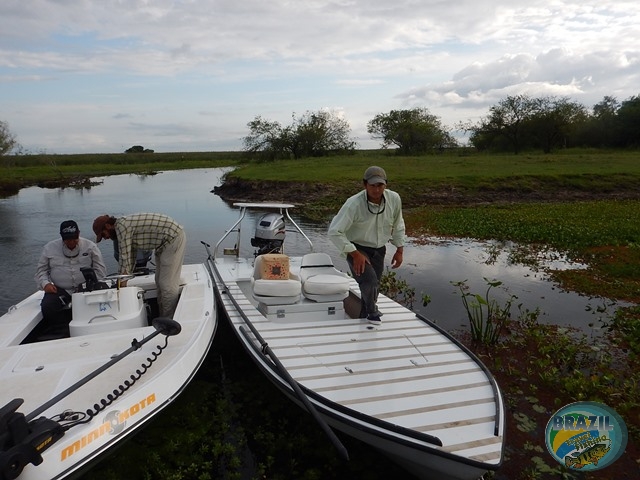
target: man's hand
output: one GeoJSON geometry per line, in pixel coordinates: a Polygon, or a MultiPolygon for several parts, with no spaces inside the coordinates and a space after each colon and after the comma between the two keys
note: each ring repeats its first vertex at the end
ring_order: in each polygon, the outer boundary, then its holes
{"type": "Polygon", "coordinates": [[[45,293],[48,293],[53,294],[57,293],[57,288],[53,283],[49,283],[45,285],[43,289],[45,293]]]}
{"type": "Polygon", "coordinates": [[[403,249],[402,247],[397,249],[392,258],[391,266],[393,270],[394,269],[397,268],[402,264],[403,260],[403,249]]]}
{"type": "Polygon", "coordinates": [[[349,253],[352,259],[353,263],[353,270],[356,275],[360,275],[364,272],[366,264],[370,262],[367,256],[357,250],[349,253]]]}

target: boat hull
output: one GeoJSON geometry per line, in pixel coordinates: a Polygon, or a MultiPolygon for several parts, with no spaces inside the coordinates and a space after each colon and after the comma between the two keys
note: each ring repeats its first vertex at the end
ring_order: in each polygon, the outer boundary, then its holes
{"type": "MultiPolygon", "coordinates": [[[[25,399],[19,411],[28,416],[105,365],[112,365],[36,415],[51,418],[66,411],[77,412],[77,417],[88,421],[70,427],[62,437],[42,452],[42,463],[38,465],[28,464],[22,472],[19,479],[59,479],[75,475],[94,464],[105,454],[156,416],[180,394],[193,378],[209,351],[218,324],[212,283],[204,265],[185,265],[182,270],[180,299],[173,319],[180,324],[180,333],[170,336],[158,334],[146,342],[156,331],[153,326],[134,327],[24,344],[18,342],[24,331],[16,325],[38,323],[40,294],[34,294],[0,318],[4,341],[0,348],[0,376],[3,387],[0,393],[0,404],[4,405],[16,398],[25,399]],[[130,350],[127,355],[118,360],[119,355],[130,350]]],[[[151,296],[155,295],[154,277],[147,275],[130,280],[128,289],[137,286],[151,296]]]]}
{"type": "MultiPolygon", "coordinates": [[[[488,470],[497,470],[502,462],[504,438],[504,404],[495,380],[475,356],[434,324],[384,296],[380,295],[378,307],[384,315],[382,325],[373,327],[363,319],[353,318],[348,313],[359,309],[359,291],[356,281],[351,282],[349,296],[339,306],[326,309],[303,298],[294,305],[270,307],[258,304],[250,294],[251,259],[221,257],[208,261],[209,269],[214,279],[217,299],[243,347],[270,381],[296,404],[308,410],[275,361],[264,353],[266,344],[302,390],[324,422],[336,430],[362,441],[388,456],[419,478],[430,479],[475,480],[488,470]],[[250,324],[264,343],[253,333],[250,324]]],[[[300,258],[292,257],[290,263],[294,275],[300,264],[300,258]]]]}

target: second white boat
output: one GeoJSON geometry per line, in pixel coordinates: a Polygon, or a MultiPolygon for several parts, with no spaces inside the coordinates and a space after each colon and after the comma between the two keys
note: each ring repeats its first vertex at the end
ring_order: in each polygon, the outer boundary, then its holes
{"type": "Polygon", "coordinates": [[[334,268],[330,256],[322,252],[314,252],[311,242],[289,215],[290,204],[237,203],[240,217],[209,253],[207,264],[215,283],[216,295],[242,345],[266,376],[288,397],[313,415],[343,457],[349,456],[333,429],[355,437],[387,455],[419,478],[438,479],[475,480],[488,470],[498,470],[503,459],[505,425],[503,400],[495,379],[481,362],[457,340],[433,323],[385,296],[380,296],[378,306],[383,315],[383,324],[374,327],[359,317],[360,294],[357,282],[334,268]],[[248,210],[269,211],[258,219],[251,244],[257,251],[242,256],[241,226],[248,210]],[[291,226],[310,247],[310,254],[295,256],[284,255],[284,232],[291,226]]]}

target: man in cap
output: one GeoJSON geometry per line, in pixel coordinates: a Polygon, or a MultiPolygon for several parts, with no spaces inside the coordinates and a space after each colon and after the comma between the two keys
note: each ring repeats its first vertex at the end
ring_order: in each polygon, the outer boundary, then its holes
{"type": "Polygon", "coordinates": [[[80,268],[93,268],[98,279],[104,278],[106,274],[106,266],[101,252],[94,242],[80,236],[80,231],[76,222],[72,220],[66,220],[60,224],[60,234],[61,238],[50,241],[44,247],[36,268],[35,280],[39,288],[45,291],[41,305],[43,319],[55,323],[64,322],[70,318],[64,311],[71,303],[71,295],[85,280],[80,268]]]}
{"type": "Polygon", "coordinates": [[[405,227],[402,211],[402,204],[399,194],[386,188],[387,184],[386,172],[380,166],[372,166],[366,169],[363,178],[363,190],[347,199],[329,226],[328,235],[342,255],[346,256],[351,271],[360,287],[361,293],[361,305],[360,318],[367,318],[370,324],[381,325],[381,314],[377,308],[377,301],[380,280],[383,274],[386,251],[386,243],[390,241],[396,248],[391,261],[391,268],[398,268],[403,263],[403,248],[405,240],[405,227]]]}
{"type": "Polygon", "coordinates": [[[158,290],[158,303],[160,316],[173,317],[179,298],[179,287],[181,270],[184,258],[186,243],[186,237],[183,227],[177,223],[169,216],[156,213],[138,213],[117,218],[109,215],[103,215],[96,218],[93,224],[93,230],[96,235],[96,243],[104,239],[118,240],[118,251],[119,273],[125,275],[133,273],[135,268],[137,251],[142,250],[150,251],[155,249],[155,279],[158,290]]]}

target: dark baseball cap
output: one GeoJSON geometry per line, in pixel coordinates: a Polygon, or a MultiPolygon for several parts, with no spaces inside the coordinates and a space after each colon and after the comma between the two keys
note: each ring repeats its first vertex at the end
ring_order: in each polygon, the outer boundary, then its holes
{"type": "Polygon", "coordinates": [[[60,228],[60,234],[63,240],[74,239],[78,239],[80,231],[78,226],[76,222],[72,220],[68,220],[61,223],[60,228]]]}

